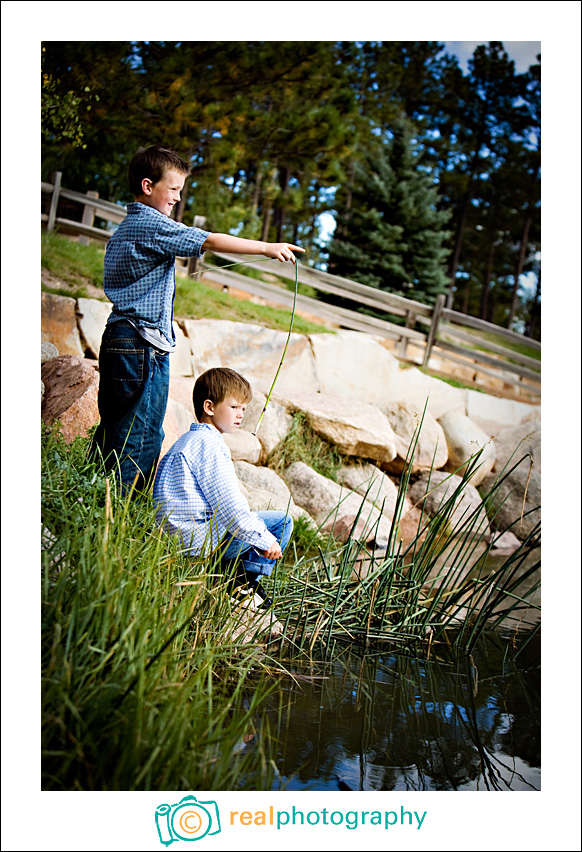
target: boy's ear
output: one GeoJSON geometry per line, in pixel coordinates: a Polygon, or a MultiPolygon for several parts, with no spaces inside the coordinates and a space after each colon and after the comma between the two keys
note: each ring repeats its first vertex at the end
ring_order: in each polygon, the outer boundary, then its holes
{"type": "Polygon", "coordinates": [[[151,195],[153,184],[150,178],[144,178],[141,183],[142,193],[144,195],[151,195]]]}
{"type": "Polygon", "coordinates": [[[204,401],[203,406],[203,410],[205,414],[209,416],[213,416],[214,412],[213,407],[213,402],[208,399],[204,401]]]}

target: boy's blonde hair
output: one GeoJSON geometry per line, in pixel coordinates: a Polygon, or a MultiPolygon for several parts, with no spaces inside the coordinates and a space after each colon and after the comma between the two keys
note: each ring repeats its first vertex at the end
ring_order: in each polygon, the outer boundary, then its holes
{"type": "Polygon", "coordinates": [[[215,406],[223,401],[227,396],[232,396],[240,403],[249,403],[252,398],[252,390],[248,381],[242,376],[233,370],[228,368],[219,367],[209,369],[198,377],[195,383],[193,391],[193,402],[196,418],[201,423],[204,412],[203,408],[205,400],[211,400],[215,406]]]}

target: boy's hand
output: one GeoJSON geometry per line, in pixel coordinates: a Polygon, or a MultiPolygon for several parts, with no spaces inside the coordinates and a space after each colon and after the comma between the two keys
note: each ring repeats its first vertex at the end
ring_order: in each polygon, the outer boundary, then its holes
{"type": "Polygon", "coordinates": [[[274,542],[268,550],[263,551],[263,556],[268,559],[278,559],[282,557],[282,552],[280,546],[277,542],[274,542]]]}
{"type": "Polygon", "coordinates": [[[296,259],[293,251],[303,252],[306,250],[293,244],[283,243],[266,243],[265,256],[276,259],[282,262],[291,260],[295,265],[296,259]]]}

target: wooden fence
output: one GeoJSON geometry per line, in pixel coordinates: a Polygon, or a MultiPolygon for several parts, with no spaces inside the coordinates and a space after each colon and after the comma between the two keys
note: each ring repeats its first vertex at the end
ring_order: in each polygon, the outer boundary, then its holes
{"type": "MultiPolygon", "coordinates": [[[[300,264],[298,281],[319,293],[335,296],[358,305],[364,305],[381,314],[404,319],[402,324],[298,293],[297,310],[339,327],[365,332],[397,341],[397,357],[427,367],[438,362],[438,372],[448,373],[447,364],[455,364],[499,380],[508,388],[512,386],[517,393],[539,398],[541,378],[541,344],[537,341],[474,317],[446,308],[444,295],[438,296],[434,307],[361,284],[354,281],[300,264]],[[525,346],[540,354],[538,358],[518,352],[502,343],[525,346]]],[[[41,213],[41,219],[48,229],[76,235],[86,244],[91,239],[107,242],[112,232],[93,226],[96,217],[115,224],[125,219],[125,207],[100,199],[94,191],[85,194],[62,188],[62,173],[56,172],[51,183],[41,183],[41,191],[51,197],[47,213],[41,213]],[[82,207],[81,222],[57,216],[60,199],[74,202],[82,207]]],[[[182,263],[187,273],[198,272],[203,280],[224,290],[237,290],[274,305],[291,309],[294,294],[280,280],[295,281],[295,270],[288,265],[273,261],[245,262],[245,267],[267,274],[270,281],[258,280],[230,269],[186,259],[182,263]]],[[[240,256],[216,253],[217,257],[232,263],[240,262],[240,256]]],[[[204,227],[204,217],[196,217],[195,226],[204,227]]]]}

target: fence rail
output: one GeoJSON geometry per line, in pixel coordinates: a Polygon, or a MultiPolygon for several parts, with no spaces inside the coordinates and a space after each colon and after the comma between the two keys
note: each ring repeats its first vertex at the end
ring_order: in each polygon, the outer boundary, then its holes
{"type": "MultiPolygon", "coordinates": [[[[459,364],[503,381],[534,396],[539,396],[541,377],[541,343],[477,318],[446,308],[444,295],[438,296],[434,307],[319,270],[299,265],[298,281],[324,294],[335,296],[382,313],[404,318],[404,325],[298,293],[297,308],[328,323],[398,341],[398,357],[428,367],[432,356],[442,363],[459,364]],[[500,344],[525,344],[533,353],[540,352],[540,360],[500,344]],[[411,347],[416,350],[413,358],[410,354],[411,347]]],[[[64,233],[75,234],[86,244],[92,239],[107,242],[113,231],[94,227],[95,217],[116,224],[125,218],[126,210],[119,205],[99,198],[96,192],[81,193],[62,187],[62,173],[55,172],[52,183],[41,182],[41,192],[50,196],[49,213],[41,213],[41,219],[49,231],[57,228],[64,233]],[[82,221],[77,221],[56,215],[61,198],[82,205],[82,221]]],[[[196,270],[211,285],[231,290],[239,290],[273,304],[288,308],[293,304],[293,294],[284,285],[252,278],[229,269],[186,259],[186,270],[190,274],[196,270]]],[[[295,270],[275,261],[250,262],[245,266],[287,281],[295,281],[295,270]]],[[[239,255],[215,253],[217,257],[234,263],[241,260],[239,255]]],[[[203,227],[203,217],[196,217],[195,225],[203,227]]]]}

